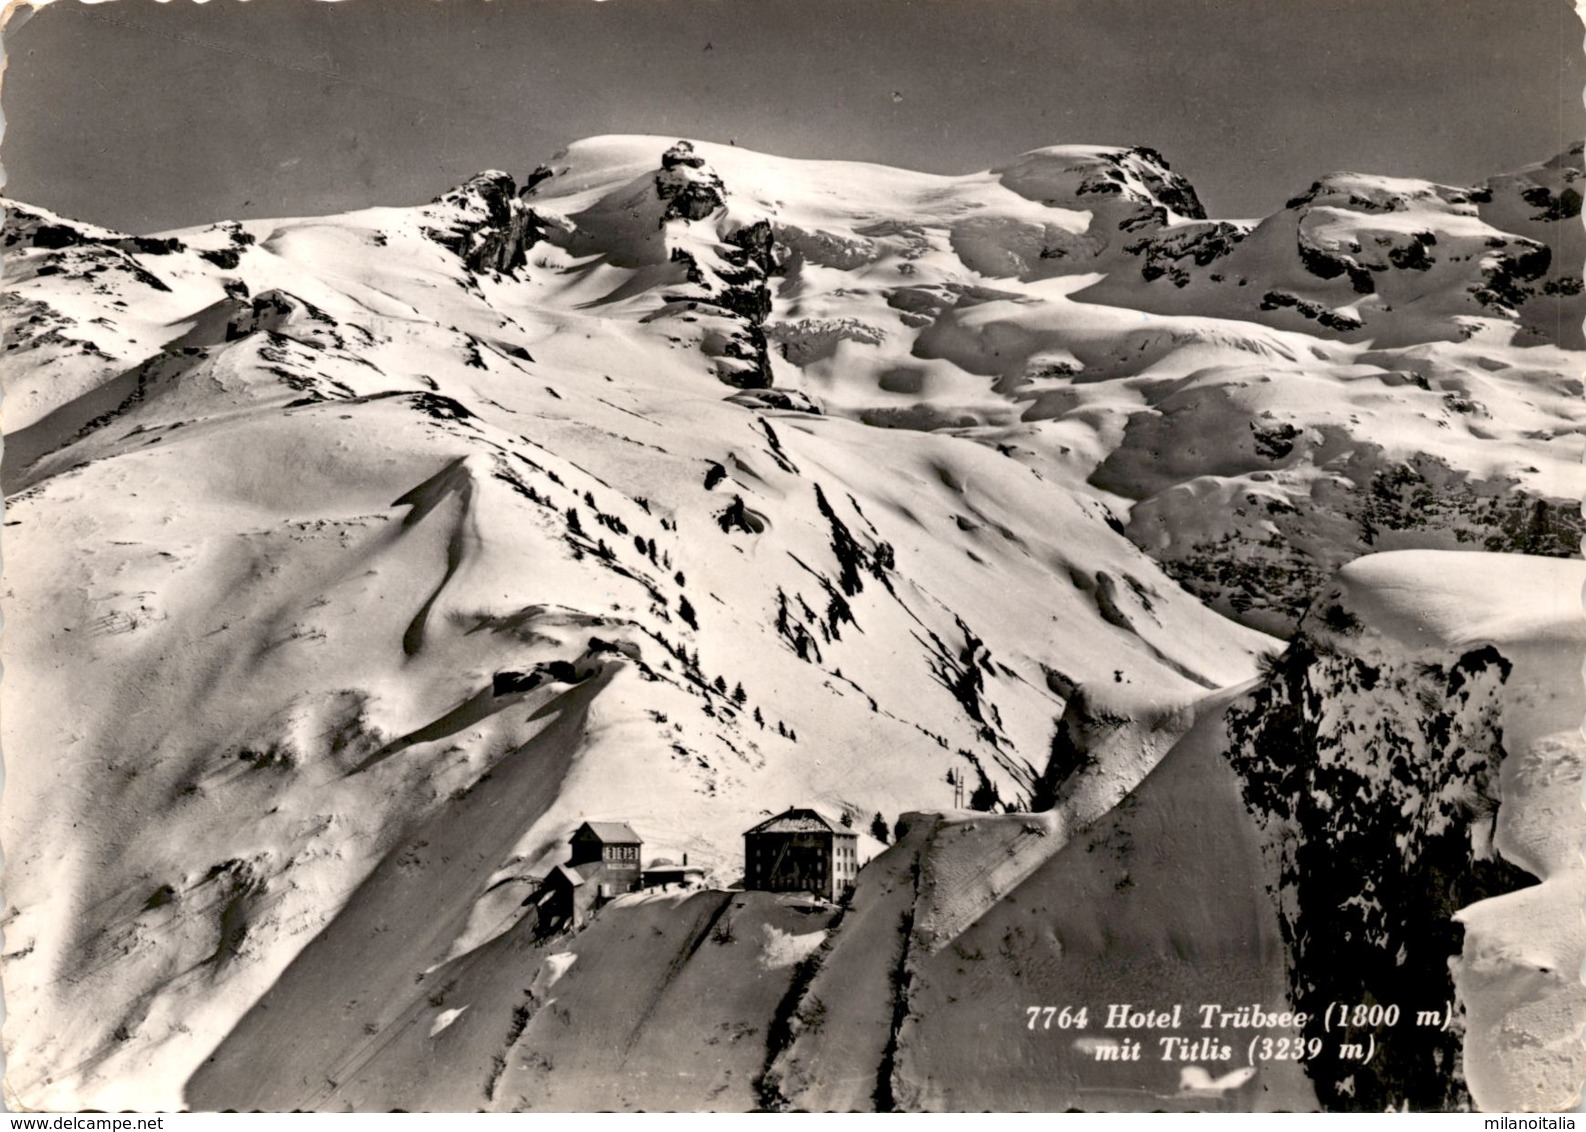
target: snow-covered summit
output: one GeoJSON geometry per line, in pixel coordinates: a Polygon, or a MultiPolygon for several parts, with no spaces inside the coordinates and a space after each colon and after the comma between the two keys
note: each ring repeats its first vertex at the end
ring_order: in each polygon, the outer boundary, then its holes
{"type": "Polygon", "coordinates": [[[1173,217],[1196,220],[1207,218],[1192,185],[1184,177],[1171,171],[1162,155],[1147,147],[1126,148],[1094,146],[1060,145],[1027,152],[1011,162],[991,169],[1002,185],[1023,196],[1056,207],[1081,207],[1107,202],[1085,201],[1084,197],[1115,196],[1153,210],[1165,210],[1162,223],[1173,217]]]}

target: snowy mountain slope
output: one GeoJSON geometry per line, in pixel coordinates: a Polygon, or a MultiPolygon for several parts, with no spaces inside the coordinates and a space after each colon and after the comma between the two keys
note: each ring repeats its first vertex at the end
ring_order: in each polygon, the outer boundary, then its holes
{"type": "Polygon", "coordinates": [[[822,941],[834,910],[800,897],[718,892],[630,895],[606,910],[586,932],[555,945],[536,940],[524,922],[469,953],[371,999],[337,987],[333,996],[346,1007],[320,1026],[321,1010],[305,1010],[311,1000],[296,998],[296,967],[205,1062],[187,1089],[188,1103],[197,1108],[373,1110],[389,1107],[456,1111],[581,1108],[602,1096],[605,1110],[753,1109],[769,1030],[802,956],[822,941]],[[304,1044],[297,1037],[305,1023],[315,1029],[315,1040],[304,1044]],[[262,1060],[277,1071],[257,1073],[262,1060]]]}
{"type": "MultiPolygon", "coordinates": [[[[904,1109],[1209,1107],[1439,1108],[1550,1111],[1572,1104],[1582,1072],[1581,895],[1580,721],[1583,565],[1524,556],[1416,551],[1367,556],[1345,569],[1287,652],[1253,688],[1206,698],[1195,723],[1116,809],[1067,837],[1055,836],[1049,815],[910,816],[908,836],[869,868],[806,989],[801,1014],[821,1004],[820,1023],[796,1032],[767,1074],[784,1104],[818,1109],[855,1107],[883,1099],[904,1109]],[[1178,1091],[1179,1061],[1098,1059],[1097,1049],[1139,1036],[1100,1025],[1110,1003],[1156,1009],[1174,1001],[1310,1011],[1304,1037],[1320,1045],[1301,1080],[1292,1061],[1266,1060],[1216,1099],[1178,1091]],[[1334,1001],[1399,1007],[1397,1024],[1326,1024],[1323,1011],[1334,1001]],[[1022,1030],[1030,1004],[1088,1009],[1087,1028],[1022,1030]],[[1008,885],[995,875],[1010,838],[1039,862],[1008,885]],[[1377,1042],[1369,1063],[1340,1056],[1343,1041],[1377,1042]],[[824,1071],[830,1065],[882,1066],[879,1080],[824,1071]],[[942,930],[941,906],[972,908],[942,930]],[[888,993],[894,1026],[877,1028],[888,993]],[[963,1034],[981,1035],[967,1059],[963,1034]]],[[[1294,1032],[1258,1026],[1214,1034],[1232,1058],[1208,1066],[1212,1078],[1249,1065],[1242,1041],[1294,1032]]],[[[1147,1043],[1207,1036],[1193,1021],[1148,1033],[1147,1043]]]]}
{"type": "MultiPolygon", "coordinates": [[[[1246,681],[1333,566],[1378,545],[1463,545],[1564,554],[1578,528],[1578,364],[1511,309],[1466,316],[1484,260],[1431,271],[1390,261],[1373,279],[1437,282],[1436,316],[1382,315],[1382,343],[1319,321],[1218,300],[1169,311],[1205,289],[1141,269],[1219,225],[1152,151],[1055,146],[969,178],[775,158],[727,147],[620,136],[577,143],[521,193],[504,173],[484,173],[427,205],[129,237],[11,204],[6,225],[6,638],[8,1082],[28,1105],[178,1105],[183,1082],[222,1041],[255,1055],[323,1064],[319,1045],[283,1041],[245,1011],[268,991],[303,1025],[345,990],[346,1025],[407,1034],[419,974],[488,957],[524,932],[519,906],[584,817],[632,821],[653,854],[689,852],[723,884],[738,876],[741,830],[793,801],[868,821],[948,801],[947,772],[964,777],[977,806],[1056,804],[1051,851],[1126,796],[1190,727],[1205,692],[1246,681]]],[[[1392,191],[1393,210],[1351,204],[1364,225],[1392,215],[1478,232],[1459,190],[1350,185],[1355,195],[1392,191]]],[[[1526,257],[1556,221],[1532,218],[1492,256],[1526,257]]],[[[192,1094],[218,1105],[237,1078],[215,1069],[192,1094]]],[[[1018,854],[997,895],[1043,866],[1018,854]]],[[[1492,208],[1531,190],[1493,185],[1492,208]]],[[[1579,154],[1546,167],[1562,187],[1579,154]]],[[[376,1104],[362,1084],[335,1103],[376,1104]]]]}
{"type": "Polygon", "coordinates": [[[1284,656],[1253,685],[1205,697],[1183,734],[1120,803],[1086,822],[1062,808],[1041,814],[906,814],[896,843],[862,871],[852,900],[840,910],[801,898],[726,891],[622,897],[580,933],[536,940],[524,919],[476,948],[370,997],[361,983],[379,953],[344,947],[330,966],[312,945],[197,1072],[186,1095],[198,1107],[519,1108],[707,1109],[1209,1109],[1560,1108],[1581,1076],[1579,967],[1581,696],[1573,673],[1585,633],[1577,604],[1586,566],[1531,557],[1419,551],[1368,556],[1344,570],[1284,656]],[[1320,1021],[1333,1001],[1397,1009],[1395,1022],[1320,1021]],[[1248,1051],[1299,1037],[1321,1049],[1305,1062],[1248,1051]],[[1118,1003],[1165,1016],[1141,1030],[1107,1023],[1118,1003]],[[1204,1006],[1249,1012],[1249,1021],[1203,1025],[1204,1006]],[[1069,1022],[1043,1027],[1028,1011],[1049,1005],[1069,1022]],[[1526,583],[1494,603],[1495,573],[1526,583]],[[1370,1060],[1339,1052],[1371,1040],[1370,1060]],[[1307,1024],[1280,1021],[1296,1009],[1312,1012],[1307,1024]],[[325,994],[345,1004],[327,1016],[325,994]]]}
{"type": "Polygon", "coordinates": [[[583,814],[632,817],[653,845],[692,851],[731,878],[739,830],[791,798],[895,815],[955,767],[990,796],[1014,800],[1034,788],[1062,701],[1047,679],[1139,681],[1180,700],[1245,674],[1262,640],[1201,609],[1103,522],[1104,511],[984,446],[921,434],[909,446],[842,419],[759,411],[727,400],[686,312],[656,329],[641,298],[597,312],[550,306],[562,281],[481,277],[433,237],[491,221],[465,203],[182,234],[158,288],[134,275],[120,299],[89,269],[48,270],[61,253],[86,262],[108,254],[93,242],[26,252],[15,288],[150,313],[144,290],[182,302],[148,359],[90,319],[124,370],[82,352],[57,363],[92,391],[51,406],[35,367],[16,367],[43,390],[11,443],[9,703],[73,702],[70,714],[8,712],[10,749],[55,752],[14,772],[7,806],[29,841],[13,853],[17,985],[13,1083],[27,1095],[30,1062],[68,1091],[40,1095],[152,1104],[133,1089],[187,1063],[346,903],[339,933],[419,908],[444,928],[418,966],[442,960],[488,916],[488,882],[542,873],[583,814]],[[408,863],[427,895],[365,895],[417,825],[454,818],[462,793],[534,743],[568,678],[500,680],[555,661],[618,666],[576,738],[562,741],[508,829],[476,848],[472,884],[408,863]],[[64,783],[103,780],[139,823],[81,833],[102,796],[61,794],[64,783]],[[89,993],[107,1005],[97,1018],[43,1025],[89,993]],[[1030,636],[1032,610],[1061,632],[1030,636]],[[220,266],[192,250],[224,240],[220,266]]]}

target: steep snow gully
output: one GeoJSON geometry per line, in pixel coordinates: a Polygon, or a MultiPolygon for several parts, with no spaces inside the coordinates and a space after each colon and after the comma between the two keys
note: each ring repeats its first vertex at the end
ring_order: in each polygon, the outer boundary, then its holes
{"type": "Polygon", "coordinates": [[[5,745],[7,1084],[15,1104],[32,1108],[493,1109],[1558,1109],[1585,1075],[1582,990],[1581,613],[1582,148],[1472,187],[1333,173],[1261,220],[1208,219],[1191,185],[1146,147],[1053,146],[961,178],[616,135],[576,142],[525,180],[486,171],[427,204],[128,236],[9,201],[4,231],[5,745]],[[844,900],[744,889],[744,831],[793,804],[853,830],[859,874],[844,900]],[[578,893],[567,840],[586,820],[636,830],[653,888],[578,893]]]}

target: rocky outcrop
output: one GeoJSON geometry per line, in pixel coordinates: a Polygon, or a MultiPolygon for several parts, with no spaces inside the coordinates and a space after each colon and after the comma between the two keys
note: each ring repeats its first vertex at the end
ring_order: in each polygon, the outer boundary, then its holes
{"type": "Polygon", "coordinates": [[[524,183],[518,194],[523,197],[533,195],[540,185],[554,176],[554,172],[548,165],[540,164],[525,179],[524,183]]]}
{"type": "MultiPolygon", "coordinates": [[[[1398,461],[1376,444],[1363,443],[1319,477],[1314,467],[1343,445],[1335,428],[1300,428],[1283,420],[1250,421],[1248,437],[1228,447],[1239,451],[1238,464],[1224,454],[1219,477],[1190,478],[1149,495],[1133,508],[1126,534],[1185,588],[1226,615],[1263,631],[1288,636],[1331,572],[1358,555],[1390,547],[1466,549],[1572,558],[1586,529],[1574,501],[1542,495],[1513,475],[1478,476],[1425,452],[1398,461]]],[[[1139,449],[1163,450],[1186,422],[1142,414],[1127,425],[1124,445],[1104,462],[1093,482],[1113,485],[1139,449]]],[[[1488,409],[1454,391],[1455,382],[1422,379],[1446,417],[1481,417],[1488,409]]]]}
{"type": "Polygon", "coordinates": [[[1230,254],[1249,232],[1251,225],[1227,221],[1204,221],[1199,223],[1180,225],[1168,231],[1151,234],[1124,248],[1126,252],[1141,258],[1140,275],[1148,282],[1165,276],[1177,286],[1182,287],[1190,283],[1190,266],[1206,268],[1230,254]]]}
{"type": "MultiPolygon", "coordinates": [[[[14,201],[4,201],[4,224],[0,229],[0,245],[6,249],[19,248],[57,249],[91,243],[110,244],[131,243],[136,239],[98,226],[58,216],[46,210],[14,201]]],[[[123,250],[138,250],[130,247],[123,250]]]]}
{"type": "Polygon", "coordinates": [[[1190,181],[1171,170],[1162,155],[1149,147],[1055,146],[1028,152],[1011,163],[992,170],[1009,190],[1052,207],[1103,209],[1114,226],[1125,230],[1153,223],[1160,226],[1173,217],[1190,220],[1205,220],[1206,214],[1190,181]]]}
{"type": "Polygon", "coordinates": [[[1527,344],[1548,342],[1579,349],[1586,302],[1579,266],[1586,244],[1578,219],[1583,171],[1580,145],[1552,160],[1470,187],[1356,173],[1330,173],[1259,222],[1198,219],[1193,195],[1140,150],[1091,152],[1072,146],[1026,155],[1001,172],[1006,186],[1049,205],[1096,210],[1087,236],[1127,233],[1118,249],[1138,261],[1138,270],[1121,271],[1084,293],[1089,300],[1150,308],[1165,313],[1210,313],[1352,342],[1370,337],[1379,347],[1432,340],[1457,341],[1497,331],[1527,344]],[[1154,286],[1138,294],[1140,279],[1154,286]]]}
{"type": "Polygon", "coordinates": [[[753,409],[804,413],[814,415],[822,415],[822,408],[804,392],[796,390],[772,389],[753,389],[730,395],[727,401],[753,409]]]}
{"type": "Polygon", "coordinates": [[[1436,655],[1418,654],[1365,627],[1335,591],[1319,602],[1265,680],[1227,711],[1228,754],[1263,836],[1289,962],[1292,1004],[1309,1016],[1304,1037],[1318,1039],[1320,1052],[1306,1063],[1322,1106],[1328,1110],[1455,1109],[1471,1104],[1459,1067],[1464,1026],[1449,964],[1460,952],[1464,929],[1453,914],[1477,901],[1533,883],[1531,877],[1497,855],[1493,843],[1504,742],[1500,696],[1512,666],[1492,645],[1475,645],[1436,655]],[[1398,1009],[1396,1026],[1339,1024],[1338,1005],[1398,1009]],[[1416,1024],[1426,1010],[1448,1025],[1416,1024]],[[1351,1057],[1346,1042],[1373,1052],[1351,1057]]]}
{"type": "MultiPolygon", "coordinates": [[[[189,250],[184,242],[176,238],[127,235],[84,222],[60,217],[46,210],[7,200],[4,204],[4,222],[0,229],[0,248],[22,251],[33,249],[64,254],[37,269],[38,274],[88,278],[110,272],[125,275],[154,290],[168,292],[171,288],[140,261],[139,256],[165,256],[189,250]]],[[[247,235],[244,243],[252,243],[252,237],[247,235]]],[[[213,253],[199,252],[207,258],[213,253]]]]}
{"type": "Polygon", "coordinates": [[[348,341],[340,331],[338,321],[327,312],[300,297],[273,287],[248,299],[241,297],[228,299],[233,312],[226,322],[224,341],[233,341],[259,331],[270,332],[318,349],[345,349],[348,341]]]}
{"type": "MultiPolygon", "coordinates": [[[[1519,282],[1523,285],[1510,293],[1506,305],[1518,311],[1523,328],[1537,340],[1552,341],[1569,350],[1586,348],[1581,326],[1586,318],[1586,295],[1583,291],[1581,265],[1586,253],[1586,231],[1579,219],[1582,191],[1586,184],[1586,144],[1579,142],[1551,159],[1490,179],[1472,192],[1481,220],[1497,229],[1527,237],[1553,252],[1543,272],[1519,282]]],[[[1495,294],[1501,292],[1504,279],[1500,276],[1495,294]]]]}
{"type": "Polygon", "coordinates": [[[520,199],[514,179],[502,171],[487,171],[478,174],[433,202],[436,206],[451,206],[445,210],[433,209],[431,215],[439,223],[425,229],[428,235],[457,255],[475,272],[510,272],[525,265],[527,252],[545,233],[536,214],[520,199]]]}
{"type": "Polygon", "coordinates": [[[793,364],[802,367],[832,356],[843,341],[879,346],[887,338],[885,329],[856,318],[806,318],[791,322],[778,322],[766,328],[767,336],[779,344],[784,357],[793,364]]]}
{"type": "Polygon", "coordinates": [[[666,296],[668,302],[696,312],[702,306],[717,308],[730,317],[703,340],[706,353],[717,361],[717,375],[724,383],[742,389],[766,389],[773,383],[764,326],[773,306],[768,279],[779,267],[777,244],[771,224],[765,219],[724,232],[719,239],[702,239],[687,226],[714,216],[726,208],[727,192],[718,174],[683,140],[665,151],[655,181],[657,195],[664,205],[660,224],[667,230],[670,262],[683,265],[687,287],[666,296]]]}
{"type": "Polygon", "coordinates": [[[1482,306],[1493,310],[1502,317],[1518,317],[1520,308],[1539,291],[1531,285],[1547,275],[1552,263],[1552,253],[1550,247],[1530,241],[1518,240],[1505,245],[1482,270],[1482,282],[1471,287],[1470,292],[1482,306]]]}
{"type": "Polygon", "coordinates": [[[664,220],[680,219],[690,221],[703,220],[726,205],[726,191],[721,179],[694,150],[688,141],[680,141],[663,153],[660,170],[655,177],[656,193],[665,204],[664,220]]]}

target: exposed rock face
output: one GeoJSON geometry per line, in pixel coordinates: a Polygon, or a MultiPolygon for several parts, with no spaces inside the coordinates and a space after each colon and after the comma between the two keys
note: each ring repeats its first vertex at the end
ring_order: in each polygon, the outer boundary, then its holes
{"type": "Polygon", "coordinates": [[[691,143],[680,141],[663,154],[660,171],[655,178],[657,194],[666,204],[665,219],[702,220],[726,205],[726,192],[720,177],[695,153],[691,143]]]}
{"type": "Polygon", "coordinates": [[[753,389],[732,395],[726,400],[749,408],[796,412],[817,415],[822,413],[820,406],[802,391],[777,389],[753,389]]]}
{"type": "Polygon", "coordinates": [[[232,341],[258,331],[267,331],[316,348],[345,348],[347,342],[338,331],[337,321],[328,313],[299,297],[278,289],[270,289],[261,292],[245,304],[241,297],[234,300],[236,311],[228,320],[225,331],[225,341],[232,341]]]}
{"type": "MultiPolygon", "coordinates": [[[[1387,548],[1477,549],[1565,557],[1574,555],[1585,527],[1576,503],[1527,492],[1514,477],[1479,478],[1426,453],[1398,461],[1375,444],[1361,444],[1328,475],[1304,482],[1308,467],[1339,447],[1340,438],[1333,429],[1302,429],[1288,422],[1249,421],[1247,483],[1227,480],[1216,486],[1216,505],[1208,499],[1206,482],[1179,484],[1141,501],[1132,511],[1126,533],[1182,585],[1226,615],[1272,633],[1288,636],[1328,575],[1357,555],[1387,548]]],[[[1137,444],[1160,452],[1174,426],[1159,418],[1141,415],[1127,426],[1125,444],[1098,470],[1096,483],[1106,483],[1132,460],[1137,444]]],[[[1451,391],[1443,396],[1449,413],[1469,416],[1487,410],[1451,391]]]]}
{"type": "Polygon", "coordinates": [[[1534,882],[1492,849],[1500,766],[1505,756],[1500,695],[1512,665],[1490,644],[1430,659],[1411,655],[1363,628],[1333,594],[1319,604],[1266,680],[1227,713],[1230,760],[1242,779],[1244,796],[1265,836],[1264,852],[1276,869],[1280,920],[1289,951],[1293,1005],[1311,1016],[1304,1036],[1322,1040],[1322,1053],[1306,1062],[1323,1108],[1381,1111],[1408,1104],[1412,1109],[1454,1109],[1471,1103],[1459,1067],[1464,1027],[1448,963],[1459,954],[1464,931],[1453,913],[1479,900],[1534,882]],[[1402,1016],[1393,1028],[1326,1024],[1332,1004],[1398,1006],[1402,1016]],[[1458,1014],[1447,1027],[1415,1024],[1417,1011],[1445,1012],[1451,1003],[1458,1014]],[[1371,1061],[1340,1055],[1340,1042],[1366,1044],[1376,1029],[1371,1061]]]}
{"type": "MultiPolygon", "coordinates": [[[[1333,283],[1333,295],[1320,299],[1321,305],[1337,308],[1349,305],[1349,294],[1382,297],[1377,306],[1389,314],[1395,302],[1411,302],[1423,287],[1415,277],[1436,271],[1447,277],[1460,277],[1472,314],[1512,319],[1530,293],[1527,285],[1546,275],[1552,255],[1546,245],[1528,236],[1490,228],[1480,223],[1478,206],[1483,190],[1336,173],[1312,186],[1308,193],[1288,203],[1295,223],[1297,258],[1307,274],[1333,283]],[[1423,226],[1406,231],[1397,217],[1414,215],[1423,226]]],[[[1360,326],[1331,326],[1345,333],[1359,328],[1371,320],[1364,309],[1353,318],[1360,326]]]]}
{"type": "Polygon", "coordinates": [[[526,178],[524,183],[519,191],[519,195],[525,197],[532,195],[541,183],[549,179],[554,175],[554,171],[547,165],[540,164],[526,178]]]}
{"type": "MultiPolygon", "coordinates": [[[[86,279],[110,273],[128,276],[156,291],[170,291],[166,283],[138,259],[143,256],[161,257],[187,251],[187,245],[177,238],[126,235],[94,225],[54,215],[46,210],[7,200],[4,205],[4,222],[0,229],[0,246],[5,249],[58,251],[62,253],[54,262],[41,267],[40,274],[86,279]]],[[[244,234],[238,248],[252,242],[252,237],[244,234]]],[[[216,253],[201,250],[198,254],[209,259],[216,253]]],[[[241,227],[230,221],[238,233],[241,227]]]]}
{"type": "Polygon", "coordinates": [[[757,326],[751,325],[745,332],[728,336],[722,341],[717,357],[723,364],[718,367],[718,376],[724,383],[740,389],[762,389],[770,387],[773,381],[766,352],[764,335],[757,326]]]}
{"type": "Polygon", "coordinates": [[[791,322],[778,322],[766,327],[768,336],[779,344],[784,357],[795,365],[802,366],[831,357],[843,341],[851,341],[879,346],[886,338],[886,330],[854,318],[806,318],[791,322]]]}
{"type": "Polygon", "coordinates": [[[1140,275],[1144,280],[1151,281],[1165,276],[1179,288],[1187,285],[1190,279],[1189,266],[1206,268],[1231,253],[1249,232],[1250,225],[1226,221],[1206,221],[1199,224],[1182,225],[1164,233],[1152,233],[1133,244],[1126,246],[1125,251],[1141,257],[1140,275]]]}
{"type": "Polygon", "coordinates": [[[1521,285],[1509,294],[1507,305],[1518,310],[1522,324],[1538,341],[1554,341],[1568,349],[1586,348],[1581,326],[1586,317],[1586,295],[1583,291],[1581,265],[1586,253],[1586,231],[1580,222],[1581,196],[1586,177],[1582,154],[1586,147],[1578,142],[1563,153],[1547,161],[1490,179],[1472,193],[1482,220],[1493,227],[1525,236],[1553,253],[1546,263],[1535,257],[1528,267],[1543,269],[1521,281],[1521,285]]]}
{"type": "MultiPolygon", "coordinates": [[[[992,170],[1008,190],[1053,209],[1090,214],[1088,226],[1082,233],[1059,223],[1024,229],[1023,240],[1011,239],[1006,218],[969,217],[954,228],[954,246],[960,257],[984,275],[1035,278],[1098,269],[1101,261],[1143,257],[1142,276],[1149,281],[1168,273],[1179,257],[1194,254],[1199,263],[1224,253],[1217,246],[1243,234],[1229,224],[1205,222],[1205,212],[1190,182],[1170,170],[1162,155],[1147,147],[1054,146],[1026,153],[1010,164],[992,170]]],[[[1176,267],[1173,279],[1182,286],[1176,267]]]]}
{"type": "Polygon", "coordinates": [[[1029,152],[1012,163],[993,170],[1010,190],[1053,207],[1109,207],[1105,198],[1115,198],[1114,212],[1119,208],[1130,214],[1113,217],[1116,227],[1137,226],[1151,220],[1165,224],[1168,211],[1183,219],[1204,220],[1205,212],[1191,183],[1170,169],[1162,155],[1149,147],[1122,147],[1055,146],[1029,152]]]}
{"type": "Polygon", "coordinates": [[[761,220],[727,234],[725,238],[737,251],[728,253],[728,259],[739,271],[722,273],[727,282],[751,290],[754,296],[748,305],[733,308],[761,323],[770,312],[771,300],[765,281],[778,267],[773,230],[768,221],[761,220]]]}
{"type": "Polygon", "coordinates": [[[90,243],[113,243],[124,238],[119,233],[90,224],[57,216],[44,210],[15,201],[7,201],[4,208],[3,237],[3,248],[10,249],[15,247],[28,248],[56,249],[90,243]]]}
{"type": "Polygon", "coordinates": [[[660,223],[667,233],[670,261],[684,265],[687,289],[666,297],[695,311],[700,303],[724,311],[731,317],[704,338],[705,353],[717,360],[717,375],[725,384],[744,389],[767,389],[773,381],[764,326],[773,306],[768,279],[779,266],[774,232],[769,221],[761,220],[721,233],[718,240],[703,240],[687,226],[714,216],[726,207],[727,192],[720,177],[685,141],[680,141],[662,155],[660,171],[655,176],[656,191],[664,206],[660,223]]]}
{"type": "Polygon", "coordinates": [[[543,228],[532,210],[520,199],[514,179],[503,171],[486,171],[474,176],[460,186],[437,198],[434,204],[454,206],[456,213],[445,226],[430,229],[432,237],[459,256],[475,272],[510,272],[526,264],[526,253],[543,235],[543,228]]]}
{"type": "MultiPolygon", "coordinates": [[[[1117,250],[1138,260],[1139,278],[1156,285],[1142,298],[1163,313],[1221,308],[1224,316],[1388,346],[1435,339],[1455,341],[1519,323],[1528,340],[1582,348],[1580,325],[1586,312],[1578,263],[1586,250],[1578,216],[1582,163],[1579,145],[1558,157],[1470,188],[1356,173],[1330,173],[1261,222],[1201,220],[1193,193],[1137,150],[1074,156],[1075,146],[1028,155],[1002,173],[1008,187],[1055,206],[1100,208],[1088,236],[1102,238],[1110,227],[1133,236],[1117,250]],[[1068,154],[1061,178],[1052,172],[1056,153],[1068,154]]],[[[1122,300],[1123,291],[1139,285],[1127,269],[1086,292],[1092,300],[1138,306],[1142,296],[1122,300]]],[[[1088,257],[1065,251],[1079,265],[1088,257]]]]}

